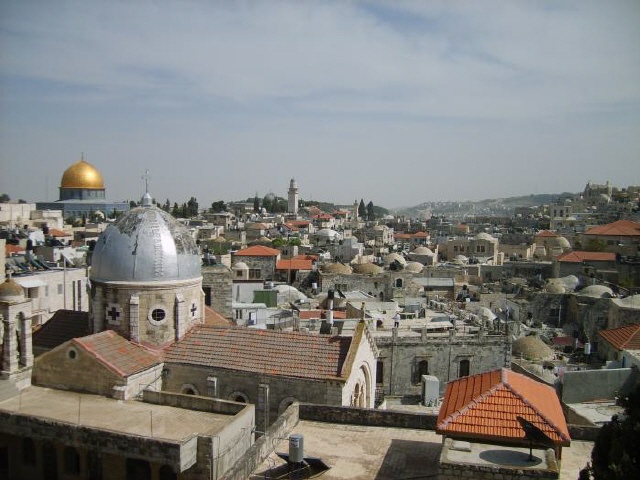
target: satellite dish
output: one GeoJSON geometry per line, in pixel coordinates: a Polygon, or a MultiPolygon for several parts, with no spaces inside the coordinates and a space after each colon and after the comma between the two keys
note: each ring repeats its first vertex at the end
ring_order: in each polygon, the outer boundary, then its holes
{"type": "Polygon", "coordinates": [[[554,441],[550,438],[540,429],[532,423],[520,416],[515,416],[525,432],[525,437],[529,442],[530,451],[528,460],[533,462],[532,450],[533,444],[546,447],[555,447],[554,441]]]}

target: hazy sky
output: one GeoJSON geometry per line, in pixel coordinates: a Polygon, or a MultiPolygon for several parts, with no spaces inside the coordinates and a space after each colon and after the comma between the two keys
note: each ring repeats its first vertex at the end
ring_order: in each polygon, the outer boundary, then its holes
{"type": "Polygon", "coordinates": [[[84,154],[104,175],[109,200],[139,199],[144,189],[141,176],[150,169],[150,191],[157,199],[184,202],[193,194],[202,206],[270,192],[286,197],[290,177],[296,177],[302,198],[348,203],[361,198],[389,208],[434,200],[471,200],[524,194],[582,190],[588,180],[622,186],[640,183],[640,1],[362,1],[64,1],[2,0],[0,6],[0,192],[30,201],[57,200],[61,174],[84,154]]]}

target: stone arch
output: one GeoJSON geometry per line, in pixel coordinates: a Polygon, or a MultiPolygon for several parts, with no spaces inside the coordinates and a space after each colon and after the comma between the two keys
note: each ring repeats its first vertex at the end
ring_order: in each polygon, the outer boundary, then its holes
{"type": "Polygon", "coordinates": [[[229,400],[234,401],[240,403],[250,403],[249,398],[244,392],[240,391],[234,391],[228,396],[229,400]]]}
{"type": "Polygon", "coordinates": [[[199,395],[199,392],[196,386],[192,384],[183,384],[181,389],[181,393],[183,394],[192,395],[199,395]]]}
{"type": "Polygon", "coordinates": [[[278,414],[280,415],[293,403],[298,401],[299,400],[292,396],[290,396],[283,398],[279,405],[278,410],[278,414]]]}

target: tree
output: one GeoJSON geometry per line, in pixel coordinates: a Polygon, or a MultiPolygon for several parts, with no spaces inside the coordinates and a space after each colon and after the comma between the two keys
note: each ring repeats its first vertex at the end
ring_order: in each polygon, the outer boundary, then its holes
{"type": "Polygon", "coordinates": [[[129,203],[130,209],[136,208],[138,206],[137,202],[136,202],[132,200],[129,203]]]}
{"type": "Polygon", "coordinates": [[[260,204],[258,196],[256,191],[256,194],[253,201],[253,211],[257,213],[260,209],[260,204]]]}
{"type": "Polygon", "coordinates": [[[180,214],[180,210],[178,205],[177,202],[174,202],[174,204],[172,208],[171,213],[172,216],[177,218],[180,214]]]}
{"type": "Polygon", "coordinates": [[[227,206],[224,201],[220,200],[215,202],[214,201],[211,205],[211,209],[209,210],[213,213],[225,212],[227,210],[227,206]]]}
{"type": "Polygon", "coordinates": [[[358,208],[358,216],[361,218],[365,218],[366,214],[366,208],[363,199],[361,199],[358,208]]]}
{"type": "Polygon", "coordinates": [[[10,201],[10,197],[8,194],[4,193],[0,194],[0,203],[6,203],[10,201]]]}
{"type": "Polygon", "coordinates": [[[198,209],[198,203],[196,198],[194,197],[190,197],[189,201],[187,203],[187,212],[189,217],[193,217],[198,215],[199,210],[198,209]]]}
{"type": "Polygon", "coordinates": [[[585,249],[586,251],[597,252],[602,252],[605,250],[606,246],[606,242],[603,240],[595,238],[593,238],[586,241],[585,245],[585,249]]]}
{"type": "Polygon", "coordinates": [[[366,208],[367,212],[367,220],[369,220],[370,221],[375,219],[375,215],[374,206],[372,201],[371,201],[367,204],[366,208]]]}
{"type": "Polygon", "coordinates": [[[580,480],[594,479],[599,480],[618,480],[638,478],[638,471],[640,464],[640,384],[637,384],[635,390],[622,402],[626,409],[622,416],[614,415],[611,421],[603,425],[594,444],[591,456],[593,462],[580,471],[580,480]]]}
{"type": "Polygon", "coordinates": [[[164,211],[166,211],[168,214],[171,210],[171,205],[169,199],[167,198],[165,203],[163,207],[162,207],[164,211]]]}

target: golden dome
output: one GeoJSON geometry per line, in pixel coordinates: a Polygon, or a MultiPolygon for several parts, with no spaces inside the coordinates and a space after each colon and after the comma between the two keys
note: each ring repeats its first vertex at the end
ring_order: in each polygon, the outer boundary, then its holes
{"type": "Polygon", "coordinates": [[[87,162],[83,159],[81,159],[66,170],[62,177],[61,184],[61,188],[95,189],[105,189],[101,173],[92,165],[87,162]]]}

